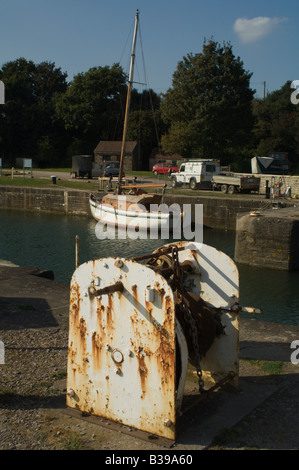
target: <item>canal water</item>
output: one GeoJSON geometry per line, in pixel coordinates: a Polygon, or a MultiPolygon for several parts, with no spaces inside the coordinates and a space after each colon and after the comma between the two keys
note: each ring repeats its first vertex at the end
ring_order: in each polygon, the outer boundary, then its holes
{"type": "MultiPolygon", "coordinates": [[[[44,214],[2,209],[0,213],[0,259],[8,260],[22,266],[31,266],[54,271],[55,280],[68,284],[75,269],[75,237],[79,235],[79,258],[80,264],[89,260],[109,256],[130,257],[149,253],[172,240],[133,240],[129,238],[125,240],[113,239],[98,240],[95,233],[96,223],[93,219],[77,216],[67,216],[51,214],[44,214]]],[[[288,272],[238,265],[240,281],[240,304],[244,306],[262,308],[263,315],[250,315],[242,314],[242,316],[291,325],[299,325],[299,272],[288,272]]],[[[228,231],[204,229],[203,242],[213,246],[224,252],[233,258],[235,238],[234,232],[228,231]]]]}

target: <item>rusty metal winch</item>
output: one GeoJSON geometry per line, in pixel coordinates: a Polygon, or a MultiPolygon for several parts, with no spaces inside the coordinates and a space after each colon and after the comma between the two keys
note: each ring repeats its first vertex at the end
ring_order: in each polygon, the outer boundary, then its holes
{"type": "Polygon", "coordinates": [[[89,414],[99,416],[159,436],[174,440],[176,435],[177,421],[182,406],[188,363],[193,365],[198,377],[199,395],[227,381],[238,387],[239,341],[238,313],[239,287],[238,271],[233,261],[226,255],[210,246],[191,242],[179,242],[164,246],[149,255],[128,259],[110,257],[87,262],[77,268],[71,280],[67,388],[67,406],[89,414]]]}

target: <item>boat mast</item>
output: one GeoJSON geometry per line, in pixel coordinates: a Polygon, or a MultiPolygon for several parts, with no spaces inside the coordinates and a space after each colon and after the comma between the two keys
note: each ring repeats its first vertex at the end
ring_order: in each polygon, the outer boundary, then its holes
{"type": "Polygon", "coordinates": [[[139,10],[136,11],[135,22],[134,33],[133,37],[131,57],[129,77],[127,94],[126,107],[124,123],[122,143],[121,152],[120,162],[119,177],[118,193],[122,192],[121,191],[121,184],[123,168],[123,161],[125,152],[126,140],[127,132],[128,118],[130,103],[131,94],[133,81],[134,68],[135,58],[135,53],[137,33],[139,17],[139,10]]]}

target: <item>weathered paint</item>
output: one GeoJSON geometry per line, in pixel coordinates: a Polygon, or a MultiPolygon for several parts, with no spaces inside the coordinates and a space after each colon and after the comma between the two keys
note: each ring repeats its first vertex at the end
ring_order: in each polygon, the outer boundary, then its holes
{"type": "Polygon", "coordinates": [[[82,264],[74,273],[71,283],[70,318],[67,391],[67,405],[85,412],[104,417],[161,436],[174,439],[175,433],[175,326],[173,293],[165,280],[151,269],[134,261],[124,260],[121,267],[115,264],[114,257],[82,264]],[[89,287],[94,284],[95,276],[101,279],[101,290],[121,281],[124,287],[122,292],[113,292],[97,297],[89,294],[89,287]],[[151,286],[155,291],[154,302],[146,301],[146,286],[151,286]]]}
{"type": "Polygon", "coordinates": [[[175,244],[180,248],[186,248],[178,252],[179,261],[181,264],[188,264],[192,269],[185,278],[184,284],[186,288],[198,296],[212,308],[216,308],[220,316],[221,322],[224,328],[224,334],[216,336],[212,344],[201,358],[201,367],[205,388],[209,388],[222,379],[226,377],[229,372],[234,372],[234,377],[231,383],[236,387],[238,386],[239,370],[239,321],[238,310],[243,309],[238,305],[239,299],[239,275],[238,270],[233,260],[225,254],[213,247],[203,244],[185,241],[175,244]]]}
{"type": "Polygon", "coordinates": [[[183,270],[182,280],[185,300],[194,314],[201,318],[197,326],[200,330],[199,345],[201,367],[206,389],[230,377],[231,382],[237,387],[239,360],[239,335],[238,314],[239,286],[238,271],[235,264],[227,255],[209,246],[190,242],[178,242],[172,256],[163,251],[157,250],[160,256],[153,263],[141,264],[136,260],[109,258],[92,261],[80,266],[74,273],[71,284],[70,321],[67,391],[67,406],[131,426],[166,438],[175,439],[176,427],[176,412],[180,411],[183,395],[189,357],[192,363],[192,350],[188,326],[178,314],[180,301],[177,293],[170,286],[166,278],[176,266],[176,258],[183,270]],[[214,323],[209,321],[209,314],[214,315],[215,310],[223,328],[216,332],[214,323]]]}

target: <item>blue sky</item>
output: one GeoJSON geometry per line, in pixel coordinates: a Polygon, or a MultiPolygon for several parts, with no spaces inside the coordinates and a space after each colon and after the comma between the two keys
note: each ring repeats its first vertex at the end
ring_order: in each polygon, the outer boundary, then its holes
{"type": "Polygon", "coordinates": [[[201,52],[204,38],[212,38],[219,42],[230,41],[235,55],[240,57],[244,64],[245,69],[253,73],[251,86],[257,90],[257,96],[263,96],[264,81],[268,92],[278,89],[288,80],[299,80],[299,71],[297,54],[299,42],[299,8],[296,0],[253,0],[245,2],[241,0],[183,0],[108,0],[0,0],[0,66],[8,61],[23,57],[34,62],[51,61],[68,74],[68,80],[72,80],[74,74],[87,71],[90,67],[110,65],[118,61],[128,73],[131,39],[136,9],[140,9],[140,31],[142,42],[142,49],[139,41],[137,47],[136,70],[135,79],[142,82],[146,80],[148,86],[158,93],[163,93],[171,86],[172,76],[180,60],[187,54],[201,52]]]}

